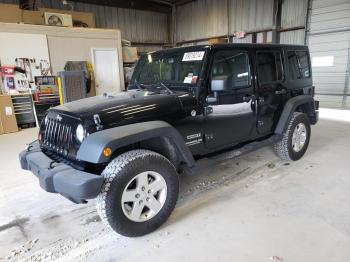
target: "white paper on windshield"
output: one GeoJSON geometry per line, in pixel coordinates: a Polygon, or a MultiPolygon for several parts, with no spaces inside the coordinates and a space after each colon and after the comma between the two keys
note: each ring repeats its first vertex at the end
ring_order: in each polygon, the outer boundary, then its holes
{"type": "Polygon", "coordinates": [[[184,82],[185,83],[190,83],[188,84],[192,83],[192,77],[185,77],[184,82]]]}
{"type": "Polygon", "coordinates": [[[204,55],[205,51],[199,51],[195,52],[186,52],[183,57],[182,61],[199,61],[203,60],[204,55]]]}

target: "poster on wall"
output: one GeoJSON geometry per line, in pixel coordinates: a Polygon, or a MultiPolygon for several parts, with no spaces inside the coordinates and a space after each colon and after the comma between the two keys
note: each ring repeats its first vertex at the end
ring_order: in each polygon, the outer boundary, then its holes
{"type": "Polygon", "coordinates": [[[42,76],[51,76],[51,69],[46,35],[33,34],[13,33],[0,32],[0,58],[3,74],[2,79],[4,91],[8,93],[25,92],[30,90],[35,91],[36,87],[35,82],[35,77],[42,76]],[[9,71],[12,67],[13,71],[11,75],[4,75],[4,69],[9,71]]]}

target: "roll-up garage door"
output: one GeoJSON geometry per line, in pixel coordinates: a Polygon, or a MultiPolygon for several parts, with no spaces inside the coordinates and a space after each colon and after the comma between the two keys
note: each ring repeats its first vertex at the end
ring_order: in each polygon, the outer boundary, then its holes
{"type": "Polygon", "coordinates": [[[316,97],[320,102],[321,107],[340,108],[345,108],[350,109],[350,94],[349,81],[350,59],[350,0],[313,0],[312,4],[310,28],[308,35],[308,43],[311,55],[313,72],[313,79],[316,90],[316,97]]]}

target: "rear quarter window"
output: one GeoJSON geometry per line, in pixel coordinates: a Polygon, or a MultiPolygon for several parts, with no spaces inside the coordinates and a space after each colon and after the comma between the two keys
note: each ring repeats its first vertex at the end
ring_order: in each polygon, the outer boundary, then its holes
{"type": "Polygon", "coordinates": [[[287,53],[288,67],[288,74],[290,79],[293,80],[301,79],[310,78],[310,63],[308,53],[305,51],[288,51],[287,53]]]}

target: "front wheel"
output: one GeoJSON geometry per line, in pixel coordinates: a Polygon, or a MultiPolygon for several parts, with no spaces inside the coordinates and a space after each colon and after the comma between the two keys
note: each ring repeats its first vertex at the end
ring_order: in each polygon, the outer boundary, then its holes
{"type": "Polygon", "coordinates": [[[311,132],[310,123],[308,117],[303,113],[298,112],[294,112],[287,129],[283,134],[282,140],[278,142],[274,145],[274,149],[277,155],[283,160],[290,161],[290,160],[295,161],[300,159],[305,153],[307,149],[309,143],[311,132]]]}
{"type": "Polygon", "coordinates": [[[177,200],[179,187],[179,181],[177,172],[174,166],[168,159],[161,155],[152,151],[146,150],[131,150],[113,159],[101,174],[106,178],[101,192],[97,199],[97,210],[103,222],[109,226],[118,233],[125,236],[134,237],[144,235],[153,231],[163,224],[170,215],[175,206],[177,200]]]}

